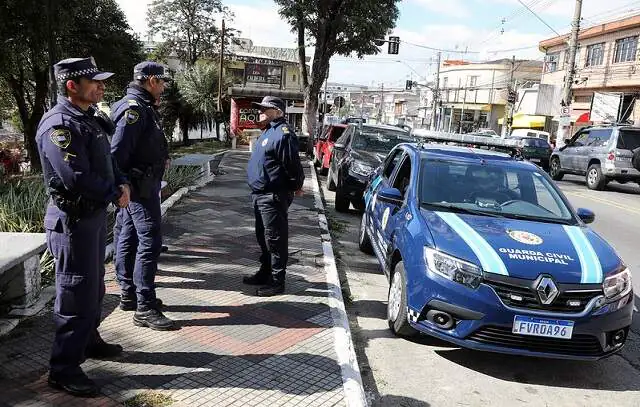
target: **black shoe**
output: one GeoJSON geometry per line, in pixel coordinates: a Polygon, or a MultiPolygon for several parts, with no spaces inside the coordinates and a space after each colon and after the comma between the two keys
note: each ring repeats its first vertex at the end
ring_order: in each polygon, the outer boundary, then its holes
{"type": "Polygon", "coordinates": [[[99,387],[90,379],[84,374],[68,378],[56,378],[50,374],[48,378],[48,385],[55,389],[62,390],[74,396],[83,397],[92,397],[97,396],[100,392],[99,387]]]}
{"type": "Polygon", "coordinates": [[[269,297],[278,295],[283,294],[285,290],[285,286],[284,282],[280,283],[274,282],[274,283],[257,289],[256,295],[260,297],[269,297]]]}
{"type": "Polygon", "coordinates": [[[173,321],[163,315],[159,310],[152,308],[142,311],[138,310],[134,315],[133,320],[134,325],[142,327],[148,327],[154,330],[165,331],[171,330],[175,329],[175,325],[173,321]]]}
{"type": "MultiPolygon", "coordinates": [[[[119,308],[124,311],[136,311],[137,309],[137,300],[123,299],[122,298],[120,303],[119,308]]],[[[157,298],[156,297],[156,302],[154,306],[155,308],[159,309],[162,307],[163,303],[161,299],[157,298]]]]}
{"type": "Polygon", "coordinates": [[[161,249],[161,253],[165,253],[168,252],[169,249],[168,246],[162,245],[161,249]]]}
{"type": "Polygon", "coordinates": [[[272,277],[270,273],[263,273],[259,272],[251,276],[247,276],[243,277],[243,283],[249,285],[269,285],[272,281],[272,277]]]}
{"type": "Polygon", "coordinates": [[[121,345],[117,344],[110,344],[103,341],[96,344],[89,346],[85,352],[85,356],[88,358],[97,359],[107,359],[114,358],[118,356],[122,353],[123,349],[121,345]]]}

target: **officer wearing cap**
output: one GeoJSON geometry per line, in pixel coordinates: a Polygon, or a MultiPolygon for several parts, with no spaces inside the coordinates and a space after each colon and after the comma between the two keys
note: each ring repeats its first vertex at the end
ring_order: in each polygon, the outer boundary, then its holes
{"type": "Polygon", "coordinates": [[[248,165],[248,183],[251,188],[256,222],[255,226],[256,236],[261,249],[260,268],[256,274],[243,278],[245,284],[262,286],[257,291],[257,296],[270,296],[282,294],[285,288],[285,277],[288,258],[288,209],[293,199],[294,194],[301,196],[301,190],[305,177],[300,160],[297,136],[292,132],[284,117],[286,107],[284,101],[276,97],[267,96],[259,103],[254,103],[260,110],[260,124],[266,127],[257,141],[248,165]]]}
{"type": "Polygon", "coordinates": [[[56,297],[54,309],[55,337],[52,349],[48,382],[50,386],[64,390],[74,395],[87,396],[98,394],[98,387],[85,375],[80,366],[86,358],[105,358],[117,356],[122,350],[122,346],[106,343],[96,331],[100,323],[101,305],[105,291],[104,280],[104,260],[106,241],[106,209],[110,201],[123,208],[129,201],[129,189],[126,179],[118,170],[111,157],[108,136],[98,123],[92,105],[100,101],[104,94],[105,86],[103,81],[114,74],[99,71],[92,58],[72,58],[60,61],[53,67],[59,91],[58,104],[43,116],[37,130],[36,140],[44,175],[44,181],[50,196],[44,220],[48,248],[55,259],[56,297]]]}
{"type": "Polygon", "coordinates": [[[161,181],[168,162],[168,146],[154,105],[170,80],[163,65],[155,62],[146,61],[134,66],[134,80],[128,87],[126,96],[111,107],[112,119],[117,125],[111,144],[111,151],[120,169],[127,174],[132,183],[131,202],[127,208],[118,211],[114,231],[118,241],[114,241],[116,274],[121,288],[121,298],[120,309],[128,311],[136,311],[133,317],[133,324],[157,330],[169,330],[174,328],[173,321],[164,316],[160,309],[163,302],[156,298],[155,279],[157,272],[157,262],[162,249],[160,191],[161,181]]]}

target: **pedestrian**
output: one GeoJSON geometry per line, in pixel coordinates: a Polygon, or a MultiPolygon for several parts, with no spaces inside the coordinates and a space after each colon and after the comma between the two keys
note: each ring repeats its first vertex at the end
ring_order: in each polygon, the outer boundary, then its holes
{"type": "Polygon", "coordinates": [[[99,390],[95,383],[87,377],[80,366],[86,358],[108,358],[118,356],[122,351],[122,346],[106,343],[97,331],[100,321],[102,299],[105,293],[104,276],[104,260],[106,241],[106,208],[111,201],[124,208],[129,202],[129,188],[126,180],[113,163],[107,135],[97,122],[92,105],[103,99],[105,88],[104,81],[114,74],[99,71],[92,58],[72,58],[63,60],[54,65],[54,73],[60,94],[56,106],[43,116],[37,130],[36,140],[44,176],[44,180],[50,199],[47,205],[44,223],[48,248],[55,260],[56,296],[53,315],[56,330],[50,361],[49,385],[77,396],[95,396],[99,390]]]}
{"type": "Polygon", "coordinates": [[[248,183],[252,190],[252,198],[254,207],[256,236],[261,249],[260,268],[257,273],[242,280],[246,284],[263,286],[257,289],[257,296],[271,296],[282,294],[285,289],[285,277],[288,258],[288,209],[295,195],[302,196],[302,187],[305,178],[299,155],[298,137],[291,130],[284,117],[286,107],[284,101],[276,97],[266,96],[261,103],[254,103],[260,111],[260,123],[266,127],[258,139],[248,165],[248,183]]]}
{"type": "Polygon", "coordinates": [[[134,79],[128,87],[126,96],[112,106],[112,119],[117,125],[111,144],[111,151],[120,169],[127,174],[132,183],[131,202],[128,207],[118,211],[114,233],[118,232],[117,242],[114,242],[116,275],[121,288],[121,297],[120,308],[126,311],[135,311],[133,321],[136,326],[147,327],[156,330],[172,330],[176,325],[161,312],[162,301],[156,297],[155,280],[158,267],[157,262],[162,249],[160,184],[169,161],[168,146],[154,105],[171,79],[162,64],[146,61],[134,66],[134,79]]]}

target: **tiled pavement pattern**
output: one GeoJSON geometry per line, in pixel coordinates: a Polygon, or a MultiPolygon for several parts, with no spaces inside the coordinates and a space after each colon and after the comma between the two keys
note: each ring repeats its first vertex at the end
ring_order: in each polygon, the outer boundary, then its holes
{"type": "Polygon", "coordinates": [[[114,281],[113,271],[108,271],[102,334],[107,341],[123,344],[126,353],[115,361],[87,361],[82,368],[102,386],[102,396],[94,399],[77,399],[49,389],[46,383],[48,358],[53,332],[50,309],[23,323],[7,338],[0,339],[0,406],[119,406],[138,393],[152,390],[171,396],[175,406],[344,406],[342,379],[334,348],[333,322],[327,299],[327,288],[317,214],[314,208],[310,173],[305,186],[305,197],[296,199],[290,209],[290,262],[286,295],[265,299],[254,297],[255,288],[242,285],[241,277],[257,271],[259,250],[254,236],[253,213],[245,177],[248,153],[235,152],[227,154],[222,163],[223,174],[205,187],[190,194],[168,212],[163,230],[170,252],[162,255],[157,279],[158,295],[165,303],[166,314],[177,321],[182,329],[171,332],[157,332],[133,326],[132,314],[118,310],[118,288],[114,281]]]}

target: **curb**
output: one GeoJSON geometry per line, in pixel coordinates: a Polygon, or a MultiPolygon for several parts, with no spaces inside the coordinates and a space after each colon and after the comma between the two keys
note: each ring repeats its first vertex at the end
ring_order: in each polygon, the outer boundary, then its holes
{"type": "Polygon", "coordinates": [[[312,161],[308,161],[312,174],[315,205],[318,212],[318,220],[321,231],[321,235],[323,250],[324,266],[327,277],[329,304],[334,323],[335,349],[341,370],[346,403],[347,407],[363,407],[367,406],[364,388],[353,344],[349,323],[344,304],[338,272],[336,266],[332,243],[324,207],[322,200],[317,173],[312,161]]]}

